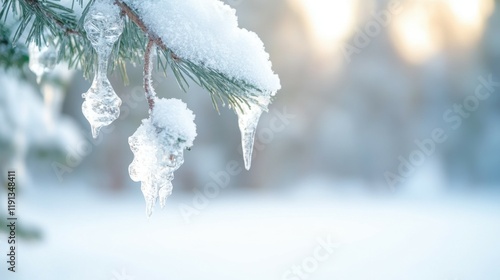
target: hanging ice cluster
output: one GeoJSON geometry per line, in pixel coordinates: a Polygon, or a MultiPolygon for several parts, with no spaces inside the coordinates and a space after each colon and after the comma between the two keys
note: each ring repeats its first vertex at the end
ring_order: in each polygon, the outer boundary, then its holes
{"type": "Polygon", "coordinates": [[[196,136],[196,126],[194,122],[195,117],[192,111],[187,108],[185,103],[177,99],[161,99],[155,98],[155,105],[148,119],[144,119],[141,125],[133,135],[129,139],[129,144],[131,149],[134,154],[134,159],[129,168],[129,172],[131,179],[137,182],[141,181],[141,190],[145,198],[147,215],[151,216],[154,207],[158,198],[161,208],[164,208],[168,196],[172,193],[172,181],[174,177],[174,172],[184,163],[183,153],[185,149],[191,147],[196,136]]]}
{"type": "Polygon", "coordinates": [[[57,62],[57,52],[56,47],[52,44],[48,42],[44,42],[41,46],[37,46],[34,41],[29,44],[29,68],[37,77],[37,82],[40,83],[43,75],[48,72],[54,68],[57,62]]]}
{"type": "Polygon", "coordinates": [[[260,90],[253,93],[257,104],[240,104],[241,111],[237,108],[233,108],[238,115],[239,125],[242,136],[242,142],[246,169],[250,168],[255,131],[261,114],[266,111],[272,97],[281,87],[279,77],[273,72],[271,62],[262,42],[256,34],[243,28],[239,28],[235,10],[218,0],[170,0],[166,1],[152,0],[122,0],[132,7],[142,20],[178,57],[217,71],[233,80],[245,82],[260,90]]]}
{"type": "Polygon", "coordinates": [[[97,138],[101,128],[110,124],[119,117],[120,111],[121,99],[117,96],[110,83],[107,77],[108,60],[114,44],[118,39],[123,31],[124,23],[120,15],[120,10],[112,1],[100,0],[96,0],[90,9],[84,20],[84,27],[87,36],[98,56],[98,66],[91,88],[81,96],[86,99],[81,107],[84,115],[91,125],[93,138],[97,138]]]}

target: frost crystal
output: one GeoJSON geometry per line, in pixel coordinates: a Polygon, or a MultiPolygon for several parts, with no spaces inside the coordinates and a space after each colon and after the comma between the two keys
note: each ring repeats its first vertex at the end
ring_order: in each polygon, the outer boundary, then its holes
{"type": "Polygon", "coordinates": [[[37,82],[40,83],[43,75],[54,68],[57,62],[57,54],[55,46],[49,43],[45,43],[39,47],[33,42],[29,43],[29,68],[37,77],[37,82]]]}
{"type": "Polygon", "coordinates": [[[119,12],[119,8],[114,5],[112,1],[98,0],[94,2],[84,20],[84,27],[86,31],[87,37],[96,51],[98,56],[98,67],[91,88],[81,96],[86,99],[82,105],[82,112],[91,125],[93,138],[97,138],[101,128],[110,124],[119,117],[120,111],[121,99],[117,96],[110,83],[107,77],[108,60],[114,44],[118,39],[122,33],[124,24],[119,12]]]}
{"type": "Polygon", "coordinates": [[[185,149],[191,147],[196,136],[196,126],[194,122],[195,115],[187,108],[185,103],[177,99],[161,99],[155,98],[155,106],[151,113],[150,118],[143,120],[141,125],[133,135],[129,139],[129,144],[135,158],[129,167],[129,172],[131,179],[137,182],[141,180],[141,190],[144,196],[146,203],[146,212],[148,216],[151,216],[154,207],[158,198],[162,209],[165,205],[166,199],[172,192],[173,187],[171,182],[174,177],[174,172],[184,163],[183,153],[185,149]]]}

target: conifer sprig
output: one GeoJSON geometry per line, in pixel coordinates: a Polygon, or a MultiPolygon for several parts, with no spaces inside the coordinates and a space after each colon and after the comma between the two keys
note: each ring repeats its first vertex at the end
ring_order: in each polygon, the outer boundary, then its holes
{"type": "MultiPolygon", "coordinates": [[[[58,50],[58,60],[67,62],[71,68],[81,68],[85,77],[89,78],[95,70],[96,54],[86,37],[86,33],[83,27],[83,20],[94,0],[87,1],[81,0],[73,0],[70,7],[65,6],[56,0],[4,0],[0,14],[0,25],[13,31],[11,42],[18,45],[23,40],[25,45],[33,41],[39,46],[48,42],[53,43],[58,50]],[[84,10],[80,16],[75,13],[76,4],[84,10]]],[[[245,104],[256,103],[255,94],[259,93],[260,89],[244,81],[236,80],[210,68],[179,57],[168,47],[168,42],[164,42],[146,26],[134,10],[121,0],[115,0],[115,4],[119,6],[125,21],[124,30],[111,55],[110,71],[119,69],[126,84],[128,81],[126,67],[128,61],[133,65],[144,63],[145,46],[149,39],[154,40],[159,52],[157,67],[167,75],[169,67],[175,77],[180,88],[185,92],[189,87],[188,79],[209,92],[214,106],[218,111],[218,103],[227,104],[236,109],[245,104]]]]}

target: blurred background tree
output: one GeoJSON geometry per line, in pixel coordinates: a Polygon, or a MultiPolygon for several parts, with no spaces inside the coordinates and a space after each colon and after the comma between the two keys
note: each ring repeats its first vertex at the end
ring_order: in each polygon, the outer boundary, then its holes
{"type": "MultiPolygon", "coordinates": [[[[343,51],[346,45],[354,45],[358,36],[381,13],[388,10],[391,2],[383,0],[361,1],[320,1],[284,0],[280,1],[226,1],[236,8],[241,25],[260,34],[282,79],[283,93],[274,103],[273,109],[281,112],[285,109],[296,117],[283,132],[277,133],[268,144],[262,132],[274,116],[272,112],[263,117],[256,141],[265,148],[255,152],[253,169],[234,178],[234,185],[245,187],[275,188],[313,177],[323,177],[329,180],[362,182],[363,188],[387,190],[383,172],[397,169],[399,155],[406,156],[415,148],[413,140],[428,137],[433,128],[445,126],[442,115],[448,108],[473,93],[480,75],[499,76],[500,48],[499,1],[487,0],[455,1],[448,0],[396,1],[401,7],[400,13],[391,15],[390,23],[382,27],[379,35],[368,38],[370,42],[347,60],[343,51]]],[[[500,181],[499,172],[499,97],[495,94],[456,131],[450,133],[450,138],[429,161],[433,180],[446,182],[444,188],[465,188],[478,185],[497,186],[500,181]]],[[[209,172],[222,169],[229,160],[240,160],[239,141],[235,118],[226,110],[221,110],[222,119],[211,109],[211,99],[195,94],[183,95],[170,75],[167,79],[157,81],[158,90],[188,101],[199,118],[199,137],[196,143],[196,153],[187,153],[186,161],[192,163],[181,168],[176,178],[177,184],[188,190],[201,186],[210,180],[209,172]]],[[[132,156],[127,150],[126,140],[147,110],[142,102],[131,102],[127,117],[119,120],[114,130],[97,144],[80,135],[93,148],[63,178],[80,178],[96,188],[122,189],[129,183],[125,172],[132,156]],[[84,174],[100,174],[89,177],[84,174]]],[[[75,120],[79,127],[87,127],[79,111],[81,94],[89,84],[78,75],[66,75],[62,114],[75,120]]],[[[2,40],[1,64],[23,66],[21,76],[33,85],[33,75],[26,71],[27,53],[21,42],[14,49],[5,44],[11,34],[2,40]]],[[[134,100],[140,89],[141,68],[128,68],[130,86],[123,86],[116,73],[111,79],[122,99],[134,100]]],[[[49,180],[58,181],[51,166],[34,161],[28,161],[33,171],[49,180]]],[[[189,91],[195,93],[203,91],[194,85],[189,91]]],[[[4,34],[11,26],[6,22],[2,28],[4,34]]],[[[67,151],[58,162],[65,164],[67,151]]],[[[345,184],[333,184],[340,188],[345,184]]]]}
{"type": "MultiPolygon", "coordinates": [[[[142,68],[127,64],[129,84],[125,86],[119,70],[109,78],[123,101],[122,115],[102,137],[92,141],[88,124],[81,114],[82,94],[90,85],[81,71],[67,71],[67,65],[59,65],[45,78],[48,86],[63,93],[57,118],[49,118],[53,99],[45,97],[28,67],[28,46],[21,41],[14,46],[12,40],[16,30],[9,21],[1,22],[0,63],[4,69],[0,70],[0,168],[15,163],[24,180],[23,189],[37,189],[32,200],[40,204],[25,205],[34,213],[41,209],[40,224],[47,220],[54,222],[43,230],[57,236],[38,253],[45,257],[47,248],[53,248],[51,252],[81,250],[81,232],[91,235],[83,246],[91,248],[86,259],[90,261],[115,260],[115,256],[104,254],[97,259],[94,248],[120,251],[125,259],[147,261],[153,274],[172,263],[181,274],[198,271],[186,259],[208,261],[211,270],[218,261],[235,256],[225,253],[248,254],[239,266],[262,265],[261,260],[273,266],[281,260],[277,256],[308,238],[314,239],[315,230],[326,227],[352,241],[350,237],[372,232],[376,237],[346,247],[339,261],[330,267],[344,269],[347,276],[359,271],[370,273],[376,269],[359,269],[360,260],[370,260],[381,270],[391,273],[401,268],[405,277],[424,279],[419,273],[432,273],[447,260],[449,271],[471,268],[471,274],[457,274],[462,278],[480,278],[483,271],[499,274],[495,264],[498,212],[495,192],[500,185],[500,93],[496,91],[455,131],[443,120],[443,113],[474,93],[481,76],[500,81],[500,1],[496,0],[256,0],[248,1],[226,0],[237,12],[240,25],[256,32],[262,38],[283,86],[281,93],[260,121],[252,170],[231,177],[230,185],[194,227],[172,222],[180,216],[175,210],[165,212],[168,221],[161,219],[142,224],[143,214],[135,216],[143,202],[132,204],[125,195],[139,198],[139,184],[130,181],[126,170],[133,157],[126,140],[147,115],[147,104],[143,101],[142,68]],[[444,128],[448,137],[413,175],[397,188],[397,202],[380,199],[375,202],[352,201],[336,192],[326,192],[322,187],[342,192],[387,193],[390,189],[384,178],[384,172],[397,170],[400,156],[406,157],[416,148],[414,140],[428,138],[434,128],[444,128]],[[144,243],[135,242],[147,229],[154,233],[148,243],[163,249],[151,258],[143,258],[144,243]],[[366,28],[376,28],[377,18],[395,4],[399,4],[399,12],[390,14],[389,24],[381,24],[376,36],[366,35],[366,28]],[[272,200],[267,207],[263,201],[242,203],[249,193],[276,194],[284,201],[272,200]],[[457,200],[442,195],[432,203],[427,199],[415,204],[403,195],[410,194],[426,198],[464,190],[457,200]],[[275,118],[284,112],[293,116],[283,129],[272,130],[275,118]],[[428,261],[429,272],[417,261],[413,273],[407,274],[408,263],[415,260],[428,261]],[[267,259],[262,252],[268,244],[281,244],[267,259]],[[91,190],[95,196],[80,196],[79,189],[91,190]],[[346,46],[356,47],[357,51],[346,58],[346,46]],[[65,167],[63,175],[54,171],[54,163],[65,167]],[[472,250],[475,259],[456,258],[472,250]],[[244,244],[255,249],[246,251],[236,244],[244,244]],[[129,250],[129,244],[137,244],[137,251],[129,250]],[[187,253],[186,246],[200,246],[187,253]],[[307,195],[318,190],[319,198],[307,195]],[[360,45],[362,33],[367,40],[360,45]],[[123,236],[116,239],[117,228],[123,236]],[[486,195],[474,200],[484,190],[486,195]],[[371,260],[366,253],[373,252],[371,260]]],[[[221,108],[219,116],[203,89],[193,85],[186,94],[178,88],[174,75],[170,71],[167,79],[155,79],[155,88],[169,96],[185,100],[197,116],[198,134],[193,151],[185,153],[186,163],[176,174],[172,208],[191,201],[196,192],[213,181],[211,174],[225,169],[228,162],[235,161],[242,165],[237,119],[229,109],[221,108]]],[[[90,271],[87,267],[77,270],[81,263],[80,256],[64,264],[78,272],[90,271]]],[[[57,275],[62,272],[57,269],[45,273],[57,275]]],[[[32,262],[44,264],[39,257],[32,262]]]]}

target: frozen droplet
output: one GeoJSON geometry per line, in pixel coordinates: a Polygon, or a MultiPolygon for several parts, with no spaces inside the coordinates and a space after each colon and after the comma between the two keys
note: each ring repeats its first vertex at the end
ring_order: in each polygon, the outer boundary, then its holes
{"type": "Polygon", "coordinates": [[[235,110],[238,117],[238,124],[240,131],[241,135],[242,149],[244,159],[245,167],[248,171],[250,169],[251,165],[254,143],[255,136],[259,120],[264,110],[267,111],[267,107],[270,101],[269,95],[263,95],[255,98],[255,103],[249,104],[240,104],[241,109],[236,108],[235,110]]]}
{"type": "Polygon", "coordinates": [[[41,46],[37,46],[35,42],[31,42],[29,45],[29,68],[37,77],[37,82],[40,83],[43,75],[48,72],[54,68],[57,62],[57,51],[54,45],[49,43],[44,43],[43,42],[41,46]]]}
{"type": "Polygon", "coordinates": [[[96,0],[87,14],[84,21],[84,28],[87,36],[98,56],[98,66],[91,88],[81,96],[86,99],[82,105],[82,110],[84,115],[90,123],[93,137],[96,139],[101,128],[110,124],[119,117],[120,111],[121,100],[116,94],[107,77],[108,61],[114,44],[122,33],[124,24],[117,7],[110,1],[96,0]]]}
{"type": "Polygon", "coordinates": [[[115,92],[107,79],[101,79],[96,75],[90,89],[84,94],[85,100],[82,105],[82,112],[91,125],[93,137],[96,139],[101,128],[110,124],[120,116],[120,110],[119,108],[122,102],[115,92]]]}

